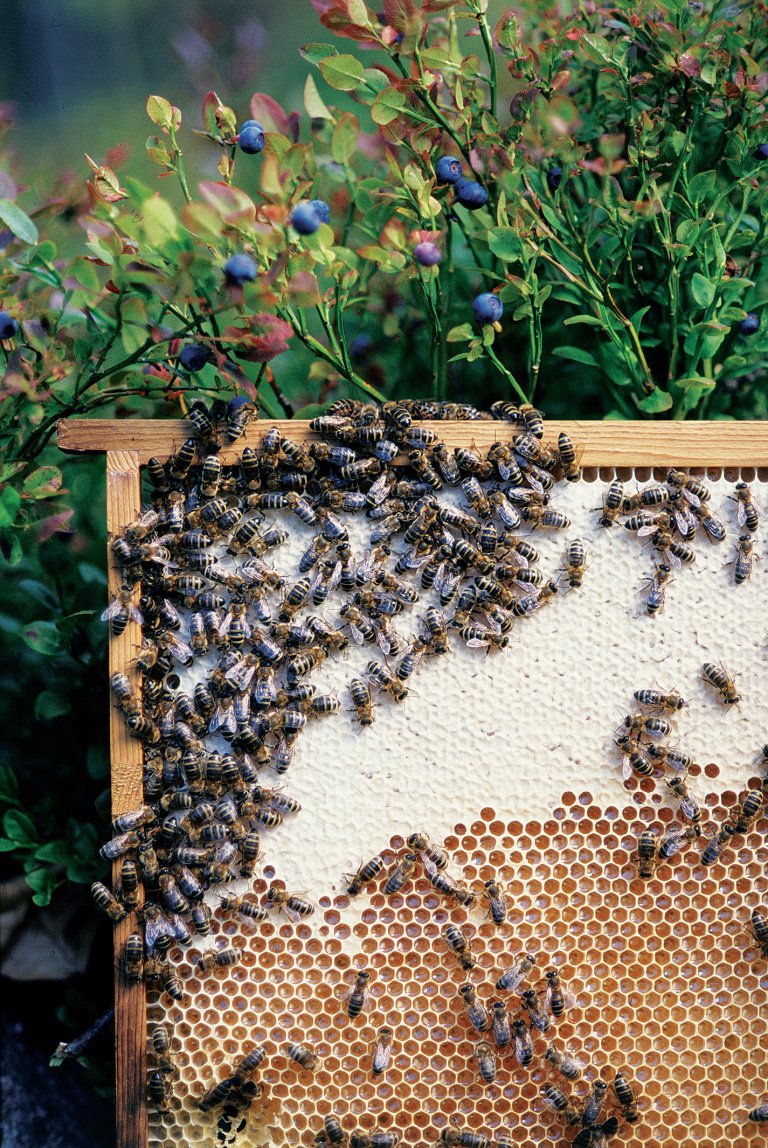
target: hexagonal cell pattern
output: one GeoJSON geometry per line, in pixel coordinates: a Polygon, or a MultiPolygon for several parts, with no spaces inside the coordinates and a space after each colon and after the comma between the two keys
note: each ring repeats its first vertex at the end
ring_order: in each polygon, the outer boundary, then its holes
{"type": "MultiPolygon", "coordinates": [[[[667,824],[651,804],[599,808],[589,793],[566,793],[548,822],[504,822],[488,807],[445,839],[450,871],[477,883],[496,875],[507,893],[507,920],[498,927],[488,918],[485,901],[465,911],[438,895],[422,871],[393,897],[382,893],[387,871],[405,848],[402,837],[391,838],[383,875],[350,903],[345,895],[326,900],[314,927],[273,918],[251,931],[231,920],[217,922],[210,938],[170,957],[178,961],[188,995],[181,1004],[150,994],[149,1021],[171,1021],[178,1068],[171,1110],[163,1116],[151,1110],[151,1143],[155,1148],[218,1143],[309,1145],[331,1111],[348,1131],[396,1130],[403,1145],[432,1145],[450,1124],[493,1138],[506,1134],[519,1145],[566,1143],[573,1139],[539,1098],[542,1084],[555,1083],[579,1106],[597,1075],[611,1081],[621,1067],[638,1096],[639,1122],[622,1126],[614,1142],[624,1145],[723,1145],[751,1148],[760,1129],[745,1118],[764,1091],[768,1021],[768,968],[748,928],[751,910],[768,902],[768,822],[764,816],[708,869],[699,864],[695,845],[659,867],[650,881],[638,878],[634,857],[641,830],[667,824]],[[538,959],[525,984],[540,989],[546,968],[556,968],[574,1000],[543,1038],[534,1032],[534,1059],[529,1068],[520,1068],[510,1050],[499,1051],[496,1081],[481,1083],[472,1053],[478,1037],[468,1022],[458,989],[468,978],[485,1004],[503,996],[514,1016],[518,995],[495,990],[496,977],[528,951],[538,959]],[[258,1076],[265,1088],[234,1140],[218,1125],[222,1110],[199,1111],[200,1098],[257,1043],[267,1051],[258,1076]],[[199,951],[222,939],[242,951],[238,965],[204,976],[193,966],[199,951]],[[582,1078],[572,1084],[559,1078],[541,1057],[550,1038],[586,1064],[582,1078]],[[470,940],[476,967],[464,973],[442,939],[447,922],[460,924],[470,940]],[[370,971],[370,1009],[350,1021],[343,998],[362,966],[370,971]],[[393,1030],[391,1062],[383,1076],[372,1075],[372,1055],[378,1031],[385,1024],[393,1030]],[[303,1070],[285,1055],[289,1042],[310,1044],[322,1060],[314,1072],[303,1070]]],[[[708,811],[716,821],[734,812],[737,793],[708,797],[708,811]]]]}

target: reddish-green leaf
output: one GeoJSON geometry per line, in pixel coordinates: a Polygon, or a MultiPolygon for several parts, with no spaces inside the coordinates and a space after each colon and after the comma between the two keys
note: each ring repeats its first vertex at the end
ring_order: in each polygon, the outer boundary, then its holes
{"type": "Polygon", "coordinates": [[[357,117],[351,113],[344,113],[334,128],[331,145],[333,158],[337,163],[345,164],[356,151],[359,137],[359,123],[357,117]]]}
{"type": "Polygon", "coordinates": [[[250,105],[251,116],[259,121],[264,127],[266,131],[274,131],[286,136],[290,136],[290,126],[288,117],[278,102],[271,97],[263,93],[254,93],[251,98],[250,105]]]}
{"type": "Polygon", "coordinates": [[[355,57],[348,53],[322,59],[319,64],[320,70],[325,80],[332,88],[342,91],[352,91],[360,87],[363,80],[365,70],[361,62],[355,57]]]}
{"type": "Polygon", "coordinates": [[[49,497],[60,490],[62,483],[62,474],[58,467],[49,465],[38,468],[27,475],[23,482],[22,487],[25,497],[38,499],[49,497]]]}

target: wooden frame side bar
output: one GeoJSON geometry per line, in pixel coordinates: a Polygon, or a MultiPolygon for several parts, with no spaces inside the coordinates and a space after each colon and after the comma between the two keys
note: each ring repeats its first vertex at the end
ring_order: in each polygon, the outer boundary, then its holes
{"type": "MultiPolygon", "coordinates": [[[[146,1014],[146,990],[143,982],[133,985],[126,984],[121,961],[128,935],[139,930],[136,914],[132,913],[115,926],[114,946],[116,955],[115,988],[116,1124],[116,1148],[145,1148],[148,1140],[146,1014]]],[[[112,816],[116,817],[143,804],[143,754],[141,743],[129,735],[122,715],[110,698],[110,737],[112,816]]],[[[107,531],[111,540],[141,513],[140,453],[130,450],[109,450],[106,457],[107,473],[107,531]]],[[[111,637],[109,643],[109,671],[126,673],[137,692],[141,689],[139,676],[132,663],[142,643],[141,626],[131,619],[122,635],[111,637]]],[[[111,600],[121,587],[120,575],[110,547],[108,551],[108,586],[111,600]]],[[[113,863],[113,881],[117,885],[121,861],[113,863]]]]}
{"type": "MultiPolygon", "coordinates": [[[[768,467],[768,421],[720,422],[576,421],[546,423],[546,441],[556,441],[561,430],[568,434],[581,454],[580,462],[583,467],[659,467],[670,466],[706,468],[768,467]]],[[[165,459],[194,434],[191,424],[182,420],[62,420],[58,427],[58,446],[65,451],[110,451],[135,453],[143,466],[154,455],[165,459]]],[[[496,440],[508,441],[513,431],[509,425],[495,420],[423,422],[418,425],[433,429],[448,446],[474,445],[481,450],[496,440]]],[[[224,446],[219,454],[224,463],[236,460],[246,445],[257,446],[267,429],[275,425],[297,443],[314,437],[307,420],[253,421],[238,442],[224,446]]]]}

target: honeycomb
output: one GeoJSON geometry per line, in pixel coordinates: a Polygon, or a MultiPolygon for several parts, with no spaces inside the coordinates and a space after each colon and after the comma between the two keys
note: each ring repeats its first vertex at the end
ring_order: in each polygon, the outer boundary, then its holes
{"type": "MultiPolygon", "coordinates": [[[[216,913],[210,935],[169,953],[184,982],[185,1001],[176,1003],[150,989],[147,1020],[171,1022],[177,1069],[170,1112],[149,1111],[152,1148],[215,1143],[309,1145],[331,1111],[347,1130],[392,1129],[408,1145],[436,1144],[442,1128],[457,1126],[524,1145],[568,1143],[572,1138],[540,1099],[541,1084],[553,1082],[574,1098],[586,1098],[591,1080],[623,1067],[638,1096],[639,1123],[624,1125],[612,1144],[754,1146],[761,1132],[745,1115],[765,1095],[768,970],[748,929],[751,910],[768,905],[768,851],[765,816],[706,870],[695,847],[677,855],[648,881],[638,879],[633,856],[643,827],[662,831],[675,821],[676,810],[652,779],[622,780],[610,730],[630,707],[631,691],[663,673],[663,684],[693,695],[683,741],[706,766],[691,773],[708,823],[733,812],[750,771],[742,762],[765,737],[765,638],[753,625],[766,573],[758,568],[750,586],[728,591],[721,566],[732,555],[708,549],[695,573],[681,572],[661,624],[638,611],[637,584],[643,573],[635,539],[594,529],[595,486],[564,491],[564,506],[592,550],[585,589],[568,610],[547,612],[497,661],[477,657],[469,679],[467,650],[425,669],[421,696],[408,711],[383,706],[374,727],[359,738],[342,718],[311,729],[285,786],[305,804],[299,821],[277,830],[260,877],[249,886],[260,897],[275,883],[303,892],[302,874],[320,911],[297,926],[277,914],[252,929],[216,913]],[[509,1051],[499,1055],[496,1083],[481,1084],[473,1054],[478,1037],[467,1021],[457,988],[469,979],[485,1004],[499,997],[494,980],[527,950],[537,953],[537,965],[525,984],[538,986],[546,968],[556,967],[576,1001],[546,1034],[589,1066],[576,1084],[563,1083],[541,1058],[547,1042],[536,1037],[533,1065],[521,1069],[509,1051]],[[390,898],[382,893],[387,870],[404,851],[407,832],[423,827],[450,852],[449,870],[477,886],[493,875],[503,882],[510,905],[507,922],[494,926],[481,905],[467,912],[440,898],[422,874],[390,898]],[[256,1044],[267,1052],[257,1077],[265,1087],[234,1136],[220,1126],[221,1108],[201,1113],[198,1102],[256,1044]],[[745,706],[724,719],[704,687],[690,684],[705,657],[721,657],[726,633],[745,687],[745,706]],[[519,673],[561,697],[551,726],[536,696],[517,748],[505,714],[492,712],[492,692],[516,687],[519,673]],[[597,617],[596,644],[614,624],[624,628],[596,675],[560,673],[554,683],[541,677],[555,647],[561,670],[597,617]],[[362,793],[351,763],[370,781],[388,753],[406,765],[405,775],[392,760],[393,814],[377,783],[370,786],[367,808],[338,810],[324,792],[332,773],[348,777],[352,802],[362,793]],[[473,746],[450,750],[471,712],[474,744],[498,727],[487,788],[463,779],[473,746]],[[387,863],[382,877],[353,900],[332,889],[341,872],[377,851],[387,863]],[[464,974],[441,938],[446,922],[460,923],[471,940],[477,968],[464,974]],[[362,966],[371,971],[371,1009],[350,1022],[342,998],[362,966]],[[196,969],[197,957],[219,941],[242,951],[239,964],[207,976],[196,969]],[[386,1074],[374,1078],[370,1065],[377,1034],[384,1024],[393,1029],[393,1054],[386,1074]],[[322,1061],[312,1074],[289,1060],[285,1049],[296,1040],[312,1046],[322,1061]],[[563,772],[559,720],[574,731],[563,772]],[[432,758],[414,756],[428,736],[437,740],[432,758]],[[445,712],[455,690],[468,708],[445,712]],[[411,778],[419,800],[397,787],[411,778]],[[318,771],[310,777],[300,766],[311,758],[318,771]],[[460,811],[474,809],[475,818],[456,823],[460,811]],[[444,760],[444,784],[433,771],[444,760]],[[423,738],[407,742],[411,725],[423,738]],[[417,779],[415,760],[427,767],[417,779]]],[[[554,563],[564,540],[537,540],[554,563]]],[[[504,994],[513,1013],[516,995],[504,994]]]]}

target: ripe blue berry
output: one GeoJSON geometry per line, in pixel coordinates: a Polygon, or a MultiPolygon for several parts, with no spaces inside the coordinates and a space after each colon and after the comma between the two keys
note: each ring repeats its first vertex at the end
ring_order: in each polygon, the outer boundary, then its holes
{"type": "Polygon", "coordinates": [[[554,165],[546,172],[546,180],[549,190],[554,194],[560,185],[563,172],[562,166],[554,165]]]}
{"type": "Polygon", "coordinates": [[[210,350],[202,344],[194,343],[186,345],[182,350],[179,356],[179,362],[184,369],[191,372],[195,372],[200,370],[210,361],[210,350]]]}
{"type": "Polygon", "coordinates": [[[314,209],[321,222],[326,224],[330,223],[330,207],[326,202],[320,199],[316,199],[309,202],[309,206],[314,209]]]}
{"type": "Polygon", "coordinates": [[[423,266],[430,267],[440,263],[442,257],[442,253],[436,244],[430,241],[423,241],[416,245],[413,252],[414,258],[416,262],[423,266]]]}
{"type": "Polygon", "coordinates": [[[296,231],[301,235],[310,235],[315,233],[321,225],[322,221],[319,215],[313,206],[309,203],[300,203],[293,210],[290,216],[290,222],[296,231]]]}
{"type": "Polygon", "coordinates": [[[19,325],[16,319],[11,316],[8,311],[2,310],[0,313],[0,340],[6,340],[15,336],[19,329],[19,325]]]}
{"type": "Polygon", "coordinates": [[[255,281],[258,269],[256,262],[251,256],[245,253],[237,253],[229,258],[225,264],[223,270],[227,282],[236,286],[241,286],[245,283],[255,281]]]}
{"type": "Polygon", "coordinates": [[[764,160],[768,159],[768,142],[763,142],[756,148],[755,153],[755,158],[760,160],[764,160]]]}
{"type": "Polygon", "coordinates": [[[469,210],[476,210],[483,207],[487,203],[488,197],[488,193],[484,187],[478,182],[462,178],[456,182],[455,187],[456,195],[458,202],[469,210]]]}
{"type": "Polygon", "coordinates": [[[483,325],[498,322],[503,314],[503,305],[499,298],[492,293],[483,293],[475,297],[473,304],[473,311],[475,319],[478,323],[483,325]]]}
{"type": "Polygon", "coordinates": [[[739,322],[739,329],[742,334],[747,335],[753,335],[758,331],[760,324],[760,316],[756,313],[750,312],[739,322]]]}
{"type": "Polygon", "coordinates": [[[366,360],[370,354],[373,348],[373,341],[370,335],[362,333],[356,336],[352,341],[349,348],[351,357],[354,362],[362,362],[366,360]]]}
{"type": "Polygon", "coordinates": [[[238,137],[238,145],[241,150],[247,154],[256,154],[262,151],[265,145],[265,138],[263,129],[257,121],[247,121],[240,129],[238,137]]]}
{"type": "Polygon", "coordinates": [[[438,160],[435,166],[435,173],[440,183],[447,184],[455,184],[461,179],[463,170],[461,162],[457,158],[450,156],[441,156],[438,160]]]}

